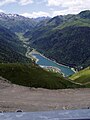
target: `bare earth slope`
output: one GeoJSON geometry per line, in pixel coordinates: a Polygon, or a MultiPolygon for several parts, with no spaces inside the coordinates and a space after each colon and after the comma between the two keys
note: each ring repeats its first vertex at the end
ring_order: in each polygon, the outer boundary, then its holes
{"type": "Polygon", "coordinates": [[[75,109],[86,108],[90,107],[90,89],[71,89],[53,90],[42,89],[40,88],[38,89],[26,87],[16,85],[8,83],[9,82],[0,77],[0,111],[8,112],[11,111],[17,111],[15,110],[20,109],[24,111],[45,111],[50,110],[67,109],[75,109]]]}

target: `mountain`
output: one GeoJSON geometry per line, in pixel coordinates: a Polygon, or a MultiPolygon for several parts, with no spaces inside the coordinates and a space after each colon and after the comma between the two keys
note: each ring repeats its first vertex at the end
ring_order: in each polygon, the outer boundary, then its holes
{"type": "Polygon", "coordinates": [[[30,31],[27,31],[24,35],[24,37],[28,37],[29,39],[30,46],[35,48],[46,56],[50,58],[55,60],[60,63],[66,65],[80,69],[82,66],[85,67],[89,66],[90,64],[90,27],[90,12],[88,9],[87,11],[83,11],[76,15],[72,15],[58,16],[55,17],[50,19],[42,24],[35,27],[34,30],[30,31]]]}
{"type": "Polygon", "coordinates": [[[0,25],[4,26],[2,27],[6,27],[6,28],[11,30],[12,32],[17,33],[23,33],[28,31],[29,30],[33,30],[36,26],[37,25],[41,23],[42,21],[46,21],[50,19],[49,17],[45,17],[33,18],[29,18],[16,14],[6,14],[1,12],[0,15],[0,25]]]}
{"type": "Polygon", "coordinates": [[[83,11],[79,13],[80,18],[89,19],[90,19],[90,10],[85,10],[87,11],[83,11]]]}
{"type": "Polygon", "coordinates": [[[33,18],[34,21],[36,21],[36,23],[40,23],[40,22],[49,20],[51,18],[49,17],[40,17],[36,18],[33,18]]]}
{"type": "Polygon", "coordinates": [[[31,61],[27,58],[26,58],[24,54],[25,54],[26,50],[25,46],[24,48],[22,42],[20,42],[20,41],[16,35],[9,30],[1,26],[0,27],[0,62],[3,62],[1,63],[6,62],[27,62],[31,61]]]}
{"type": "Polygon", "coordinates": [[[33,19],[27,18],[17,14],[10,14],[0,13],[0,25],[2,25],[7,28],[11,30],[13,32],[25,32],[30,29],[32,29],[35,25],[36,23],[33,19]]]}
{"type": "Polygon", "coordinates": [[[63,29],[58,31],[53,32],[50,34],[46,36],[44,36],[38,39],[36,37],[36,39],[32,44],[34,48],[35,48],[46,55],[46,56],[55,60],[60,63],[70,66],[74,67],[77,66],[85,66],[83,65],[88,66],[90,63],[90,34],[89,35],[90,31],[90,28],[88,27],[67,27],[63,29]]]}
{"type": "MultiPolygon", "coordinates": [[[[32,34],[36,34],[37,31],[39,33],[40,32],[42,36],[46,34],[44,33],[48,33],[53,31],[51,30],[58,30],[62,29],[66,27],[73,26],[85,26],[89,27],[90,26],[90,22],[89,17],[83,18],[84,17],[81,17],[86,15],[84,14],[88,14],[88,17],[90,12],[88,9],[87,11],[83,11],[76,15],[70,14],[62,16],[63,15],[57,16],[56,16],[50,19],[51,18],[45,19],[41,21],[37,24],[36,25],[34,29],[33,31],[32,29],[32,34]],[[80,15],[82,14],[82,16],[80,15]]],[[[25,34],[25,37],[27,37],[31,36],[31,29],[29,34],[29,32],[28,30],[25,34]]]]}
{"type": "Polygon", "coordinates": [[[88,87],[90,87],[90,67],[85,68],[87,69],[82,70],[75,74],[70,77],[70,79],[74,81],[79,83],[84,84],[88,87]]]}

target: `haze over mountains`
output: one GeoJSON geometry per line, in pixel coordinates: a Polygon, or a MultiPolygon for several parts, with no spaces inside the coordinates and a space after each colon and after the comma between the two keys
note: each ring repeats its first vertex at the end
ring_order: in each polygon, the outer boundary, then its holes
{"type": "Polygon", "coordinates": [[[10,14],[0,13],[0,62],[3,63],[11,63],[7,65],[0,64],[1,70],[0,75],[7,78],[8,79],[14,83],[18,83],[16,79],[18,80],[23,78],[22,85],[26,85],[27,86],[29,81],[25,84],[27,74],[30,78],[31,73],[30,75],[29,71],[31,70],[32,71],[32,75],[36,75],[33,77],[35,78],[31,77],[30,82],[32,82],[32,80],[36,80],[37,76],[37,71],[39,70],[38,74],[42,74],[41,73],[45,76],[46,76],[45,80],[50,80],[49,83],[45,81],[45,82],[46,83],[41,85],[42,75],[38,80],[40,84],[35,81],[36,82],[28,85],[31,86],[36,87],[59,88],[65,88],[82,87],[67,80],[68,79],[62,78],[59,74],[59,76],[52,73],[50,73],[50,74],[38,67],[33,63],[32,63],[30,59],[25,56],[28,46],[35,49],[49,58],[54,60],[61,64],[62,64],[73,67],[78,69],[85,68],[89,66],[90,66],[90,12],[88,9],[87,11],[83,11],[76,15],[55,16],[54,18],[44,17],[34,19],[26,18],[17,14],[11,15],[13,14],[10,14]],[[17,70],[21,71],[21,77],[17,78],[17,76],[15,79],[11,76],[14,74],[17,75],[17,70]],[[23,65],[17,64],[16,63],[30,63],[30,65],[27,72],[26,68],[26,64],[25,66],[23,65]],[[14,73],[10,74],[10,69],[14,69],[14,73]],[[51,79],[55,82],[55,84],[51,84],[51,79]],[[20,37],[23,37],[24,41],[21,41],[20,37]],[[60,86],[58,86],[58,82],[60,83],[60,86]],[[15,64],[10,64],[14,62],[15,64]],[[4,73],[8,73],[8,75],[6,74],[4,73]],[[55,80],[57,80],[57,82],[54,81],[55,80]],[[68,84],[66,84],[67,82],[68,81],[68,84]],[[63,80],[64,82],[61,81],[63,80]]]}

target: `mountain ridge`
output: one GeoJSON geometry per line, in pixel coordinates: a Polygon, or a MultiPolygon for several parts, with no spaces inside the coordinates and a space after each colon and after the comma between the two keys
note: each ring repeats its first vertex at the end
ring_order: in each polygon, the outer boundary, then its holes
{"type": "Polygon", "coordinates": [[[2,25],[11,31],[15,33],[21,33],[25,34],[23,36],[29,39],[26,41],[29,46],[33,47],[43,53],[48,57],[56,60],[57,62],[62,63],[69,66],[77,68],[77,67],[79,68],[83,66],[83,67],[87,67],[90,63],[89,59],[89,49],[88,44],[84,47],[82,49],[82,45],[79,45],[79,43],[75,46],[74,47],[73,44],[75,45],[77,40],[79,40],[80,42],[81,36],[84,42],[83,43],[82,41],[83,47],[85,43],[86,45],[85,40],[86,42],[88,37],[88,42],[89,44],[88,31],[89,33],[90,21],[90,10],[86,10],[74,15],[70,14],[62,16],[63,15],[56,16],[52,18],[44,18],[46,17],[38,18],[34,19],[26,18],[17,14],[8,14],[2,13],[2,15],[0,18],[0,24],[2,25]],[[83,53],[76,55],[78,53],[74,53],[76,56],[77,57],[73,57],[73,53],[70,53],[70,52],[74,52],[75,47],[77,47],[77,45],[81,48],[83,53]],[[84,50],[86,51],[85,47],[87,47],[88,51],[85,53],[88,54],[85,58],[83,56],[85,55],[84,50]],[[76,40],[75,41],[75,36],[78,39],[76,40]],[[70,45],[71,43],[72,48],[71,50],[70,45]],[[61,48],[64,46],[65,50],[61,48]],[[41,42],[45,44],[43,44],[41,46],[41,42]],[[85,59],[87,59],[86,62],[85,61],[84,63],[85,59]],[[80,32],[83,31],[83,34],[80,32]],[[71,39],[72,38],[71,42],[69,39],[71,39]],[[62,46],[60,45],[62,42],[62,46]],[[68,49],[66,48],[70,48],[70,50],[68,49]],[[82,56],[81,58],[81,54],[83,54],[82,56]],[[74,58],[76,59],[74,62],[74,58]],[[83,35],[84,33],[85,35],[85,36],[83,35]],[[55,46],[59,45],[58,46],[58,47],[55,46]],[[68,57],[69,54],[69,59],[68,57]],[[79,57],[80,59],[77,58],[79,57]],[[71,34],[72,32],[72,36],[71,34]],[[59,52],[60,50],[60,54],[59,52]],[[68,52],[66,52],[67,50],[68,52]],[[65,57],[65,61],[64,59],[65,57]],[[65,53],[67,54],[64,54],[65,53]],[[56,57],[53,57],[54,56],[56,57]],[[59,57],[60,56],[62,57],[59,57]]]}
{"type": "Polygon", "coordinates": [[[42,25],[37,27],[32,31],[27,31],[24,35],[24,37],[28,37],[30,45],[36,49],[40,52],[44,54],[48,57],[53,59],[62,64],[63,64],[74,67],[79,69],[79,68],[83,66],[84,67],[88,67],[86,66],[90,65],[90,51],[89,46],[90,42],[89,38],[90,28],[90,9],[89,11],[87,10],[88,11],[83,11],[76,15],[72,15],[58,16],[55,17],[50,19],[49,21],[42,25]],[[84,18],[81,16],[87,16],[86,18],[84,17],[84,18]],[[77,53],[75,53],[75,48],[77,51],[77,53]],[[62,46],[64,46],[64,49],[62,49],[62,46]],[[84,51],[85,49],[86,53],[84,51]],[[75,58],[76,60],[76,61],[74,60],[75,58]],[[79,41],[80,43],[77,42],[79,41]],[[87,47],[87,52],[86,50],[87,47]],[[60,20],[61,18],[61,22],[60,20]],[[87,42],[87,46],[86,44],[87,42]],[[85,47],[84,45],[85,43],[85,47]],[[71,50],[71,54],[70,52],[71,50]],[[69,54],[69,58],[68,56],[69,54]],[[79,44],[76,44],[77,43],[79,44]],[[68,49],[69,48],[71,49],[68,49]],[[78,49],[80,50],[77,50],[78,49]],[[78,59],[79,58],[81,59],[78,59]]]}

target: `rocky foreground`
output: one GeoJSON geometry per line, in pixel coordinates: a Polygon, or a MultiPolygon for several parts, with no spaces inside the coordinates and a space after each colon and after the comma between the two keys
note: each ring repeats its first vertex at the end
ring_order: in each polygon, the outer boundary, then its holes
{"type": "Polygon", "coordinates": [[[70,89],[54,90],[50,90],[39,88],[38,89],[26,87],[15,85],[10,83],[6,80],[1,77],[0,78],[0,111],[8,112],[12,112],[17,110],[20,109],[24,111],[45,111],[52,110],[69,109],[86,109],[90,107],[90,90],[89,88],[85,89],[70,89]]]}

